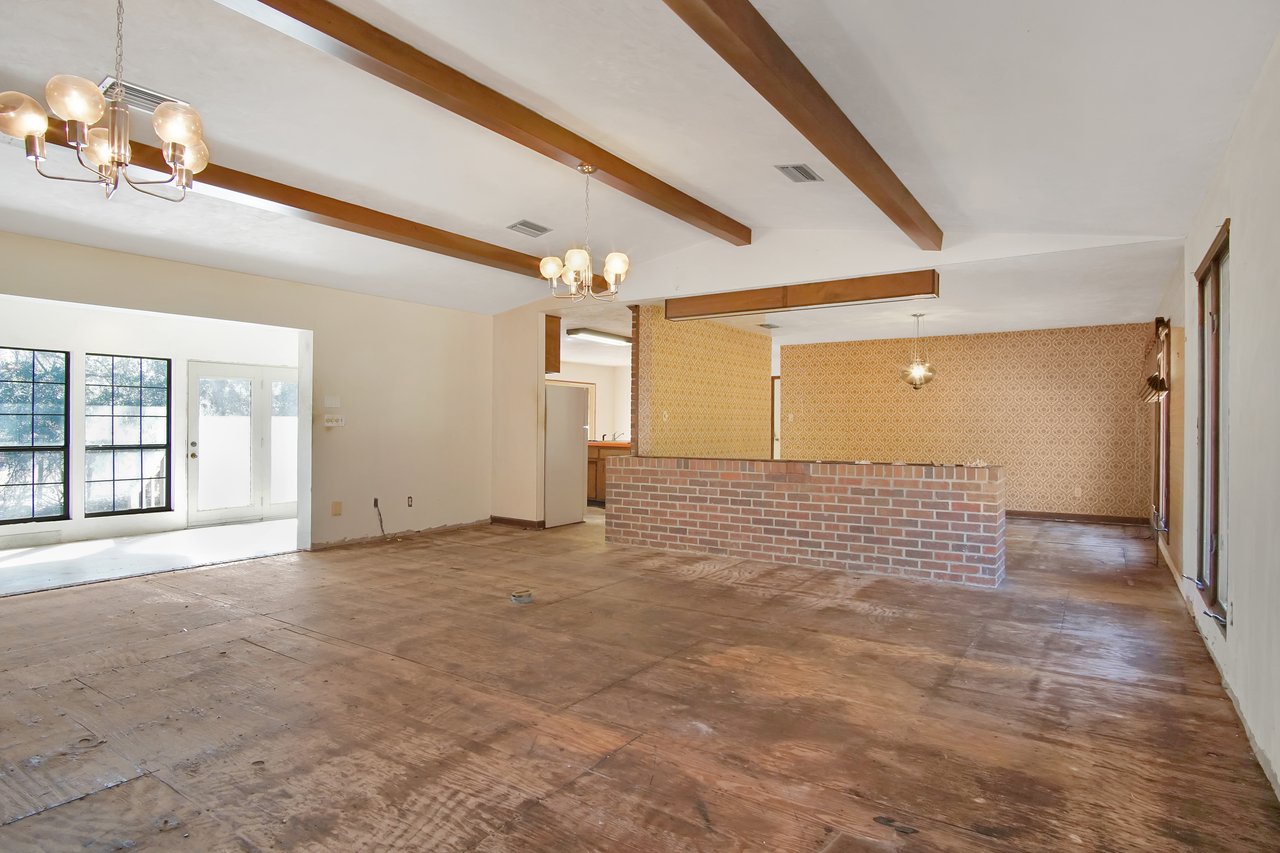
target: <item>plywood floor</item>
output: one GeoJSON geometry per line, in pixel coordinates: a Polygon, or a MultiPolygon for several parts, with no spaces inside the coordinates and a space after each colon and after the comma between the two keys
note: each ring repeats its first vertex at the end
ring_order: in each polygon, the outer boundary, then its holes
{"type": "Polygon", "coordinates": [[[537,533],[490,527],[21,596],[0,600],[0,850],[733,850],[1280,850],[1280,808],[1253,757],[1209,659],[1141,529],[1011,522],[1009,580],[995,593],[605,546],[597,516],[588,525],[537,533]],[[536,603],[518,608],[506,596],[520,585],[534,588],[536,603]]]}

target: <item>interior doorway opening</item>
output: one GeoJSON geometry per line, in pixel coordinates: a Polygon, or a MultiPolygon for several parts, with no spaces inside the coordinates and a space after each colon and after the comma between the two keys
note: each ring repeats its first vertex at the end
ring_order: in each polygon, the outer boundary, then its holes
{"type": "Polygon", "coordinates": [[[306,330],[1,295],[0,312],[7,320],[0,334],[0,368],[5,416],[0,419],[0,497],[0,594],[250,557],[310,547],[311,413],[311,333],[306,330]],[[173,537],[174,532],[227,525],[216,537],[173,537]]]}

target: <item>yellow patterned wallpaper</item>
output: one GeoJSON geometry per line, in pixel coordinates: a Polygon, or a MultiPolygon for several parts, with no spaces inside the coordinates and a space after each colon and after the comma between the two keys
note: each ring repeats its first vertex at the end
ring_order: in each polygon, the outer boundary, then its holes
{"type": "Polygon", "coordinates": [[[976,458],[1007,467],[1007,508],[1015,510],[1146,518],[1150,510],[1150,405],[1138,401],[1146,348],[1153,335],[1151,324],[1132,324],[929,338],[924,343],[939,376],[918,392],[897,378],[898,367],[909,360],[910,341],[902,339],[785,346],[781,347],[782,457],[796,459],[965,462],[976,458]]]}
{"type": "Polygon", "coordinates": [[[771,341],[767,335],[711,321],[666,321],[661,306],[641,306],[638,323],[639,388],[637,397],[638,455],[768,459],[771,451],[771,341]]]}

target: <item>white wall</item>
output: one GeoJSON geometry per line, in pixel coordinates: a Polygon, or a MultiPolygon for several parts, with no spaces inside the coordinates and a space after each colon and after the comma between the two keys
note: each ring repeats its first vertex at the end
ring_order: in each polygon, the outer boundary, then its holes
{"type": "Polygon", "coordinates": [[[492,388],[492,516],[531,522],[544,521],[545,423],[545,315],[539,306],[531,304],[493,317],[492,388]]]}
{"type": "Polygon", "coordinates": [[[187,465],[183,463],[187,421],[188,366],[190,361],[234,362],[297,368],[300,333],[291,329],[0,295],[0,346],[69,351],[70,357],[70,464],[67,474],[70,520],[0,525],[0,548],[181,529],[187,522],[187,465]],[[171,512],[83,519],[84,487],[84,365],[87,352],[171,359],[172,508],[171,512]]]}
{"type": "Polygon", "coordinates": [[[596,386],[596,410],[595,429],[591,440],[599,440],[602,434],[606,434],[611,438],[616,433],[620,433],[619,440],[627,440],[630,435],[630,399],[631,393],[630,368],[562,361],[560,373],[546,375],[548,379],[577,382],[591,383],[596,386]]]}
{"type": "MultiPolygon", "coordinates": [[[[0,232],[0,293],[256,323],[313,331],[300,346],[313,346],[313,429],[299,438],[313,440],[311,535],[316,544],[378,535],[379,529],[371,499],[379,496],[388,533],[478,521],[491,515],[493,319],[486,316],[0,232]],[[327,430],[315,424],[326,412],[346,417],[346,427],[327,430]],[[345,503],[341,517],[329,515],[332,500],[345,503]],[[325,397],[340,397],[341,409],[325,409],[325,397]],[[414,496],[414,508],[407,508],[407,496],[414,496]]],[[[12,322],[0,318],[0,331],[8,331],[12,322]]]]}
{"type": "Polygon", "coordinates": [[[1230,217],[1230,292],[1227,313],[1226,395],[1229,402],[1225,428],[1227,442],[1225,564],[1228,581],[1228,627],[1225,634],[1205,615],[1202,597],[1190,582],[1180,580],[1182,592],[1221,671],[1274,786],[1280,753],[1280,556],[1275,526],[1280,516],[1280,400],[1271,371],[1280,360],[1280,182],[1280,44],[1276,44],[1186,240],[1184,274],[1180,283],[1187,326],[1186,371],[1187,376],[1183,554],[1186,574],[1194,576],[1198,551],[1199,447],[1197,442],[1198,376],[1196,284],[1192,278],[1225,217],[1230,217]]]}

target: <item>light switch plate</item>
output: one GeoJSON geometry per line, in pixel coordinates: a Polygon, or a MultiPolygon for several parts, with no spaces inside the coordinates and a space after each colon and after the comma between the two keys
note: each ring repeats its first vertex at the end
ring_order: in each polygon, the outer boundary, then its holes
{"type": "Polygon", "coordinates": [[[325,415],[323,421],[323,426],[327,428],[340,427],[345,427],[345,417],[334,415],[325,415]]]}
{"type": "Polygon", "coordinates": [[[327,395],[324,398],[324,408],[341,408],[341,400],[339,396],[327,395]]]}

